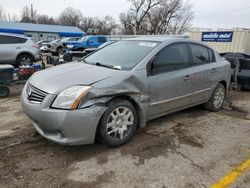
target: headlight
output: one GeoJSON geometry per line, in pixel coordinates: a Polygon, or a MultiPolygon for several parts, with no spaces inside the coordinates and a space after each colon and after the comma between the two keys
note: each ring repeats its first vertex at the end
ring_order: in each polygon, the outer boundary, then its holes
{"type": "Polygon", "coordinates": [[[91,88],[91,86],[73,86],[61,92],[56,98],[52,105],[52,107],[56,108],[65,109],[70,109],[72,110],[77,108],[79,103],[87,94],[91,88]]]}
{"type": "Polygon", "coordinates": [[[66,48],[70,48],[70,49],[74,47],[73,45],[67,45],[66,48]]]}

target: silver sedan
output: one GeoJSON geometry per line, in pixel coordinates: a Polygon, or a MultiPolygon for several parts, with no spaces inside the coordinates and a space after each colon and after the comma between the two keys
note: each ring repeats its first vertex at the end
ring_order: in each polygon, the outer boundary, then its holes
{"type": "Polygon", "coordinates": [[[124,40],[113,43],[102,48],[77,62],[69,63],[45,70],[35,74],[29,79],[22,93],[21,102],[23,109],[31,119],[36,130],[43,136],[48,139],[61,144],[77,145],[93,143],[97,137],[104,143],[112,147],[120,146],[128,142],[139,128],[145,127],[147,121],[196,105],[205,104],[206,108],[212,111],[218,111],[221,107],[225,98],[230,82],[230,64],[219,56],[214,50],[200,43],[182,38],[175,38],[149,37],[124,40]]]}

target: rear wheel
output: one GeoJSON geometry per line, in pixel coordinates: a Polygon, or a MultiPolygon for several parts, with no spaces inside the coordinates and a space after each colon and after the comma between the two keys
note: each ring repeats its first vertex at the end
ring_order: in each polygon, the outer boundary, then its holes
{"type": "Polygon", "coordinates": [[[219,83],[216,87],[209,101],[205,104],[205,108],[211,111],[219,111],[221,108],[225,99],[226,94],[226,90],[223,84],[219,83]]]}
{"type": "Polygon", "coordinates": [[[23,66],[32,65],[34,61],[31,55],[27,54],[23,54],[19,56],[18,57],[16,63],[18,66],[23,66]]]}
{"type": "Polygon", "coordinates": [[[99,137],[102,142],[111,147],[117,147],[122,145],[128,142],[132,137],[135,134],[138,122],[138,118],[137,113],[134,107],[129,101],[120,99],[115,99],[108,104],[108,108],[107,110],[104,114],[100,121],[99,128],[99,137]]]}
{"type": "Polygon", "coordinates": [[[8,96],[10,92],[8,87],[4,86],[0,86],[0,98],[5,97],[7,97],[8,96]]]}

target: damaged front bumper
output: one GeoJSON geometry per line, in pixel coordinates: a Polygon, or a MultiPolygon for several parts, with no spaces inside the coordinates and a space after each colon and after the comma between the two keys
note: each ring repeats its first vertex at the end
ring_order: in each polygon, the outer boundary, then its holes
{"type": "Polygon", "coordinates": [[[24,89],[21,96],[21,104],[24,111],[30,118],[32,121],[33,125],[39,134],[48,139],[54,142],[65,145],[76,145],[89,144],[94,143],[96,134],[96,130],[100,119],[102,115],[105,111],[107,107],[103,106],[93,105],[82,109],[72,110],[68,110],[54,109],[50,107],[56,96],[57,95],[48,94],[45,98],[42,103],[32,103],[27,100],[25,92],[24,93],[25,89],[24,89]]]}

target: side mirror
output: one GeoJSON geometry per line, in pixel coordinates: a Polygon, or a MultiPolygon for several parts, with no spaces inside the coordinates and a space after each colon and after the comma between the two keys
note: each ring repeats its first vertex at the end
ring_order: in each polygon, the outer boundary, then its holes
{"type": "Polygon", "coordinates": [[[156,57],[154,56],[149,62],[147,66],[147,71],[148,77],[150,75],[154,75],[156,72],[156,57]]]}
{"type": "Polygon", "coordinates": [[[91,40],[90,40],[86,43],[91,44],[94,42],[91,40]]]}

